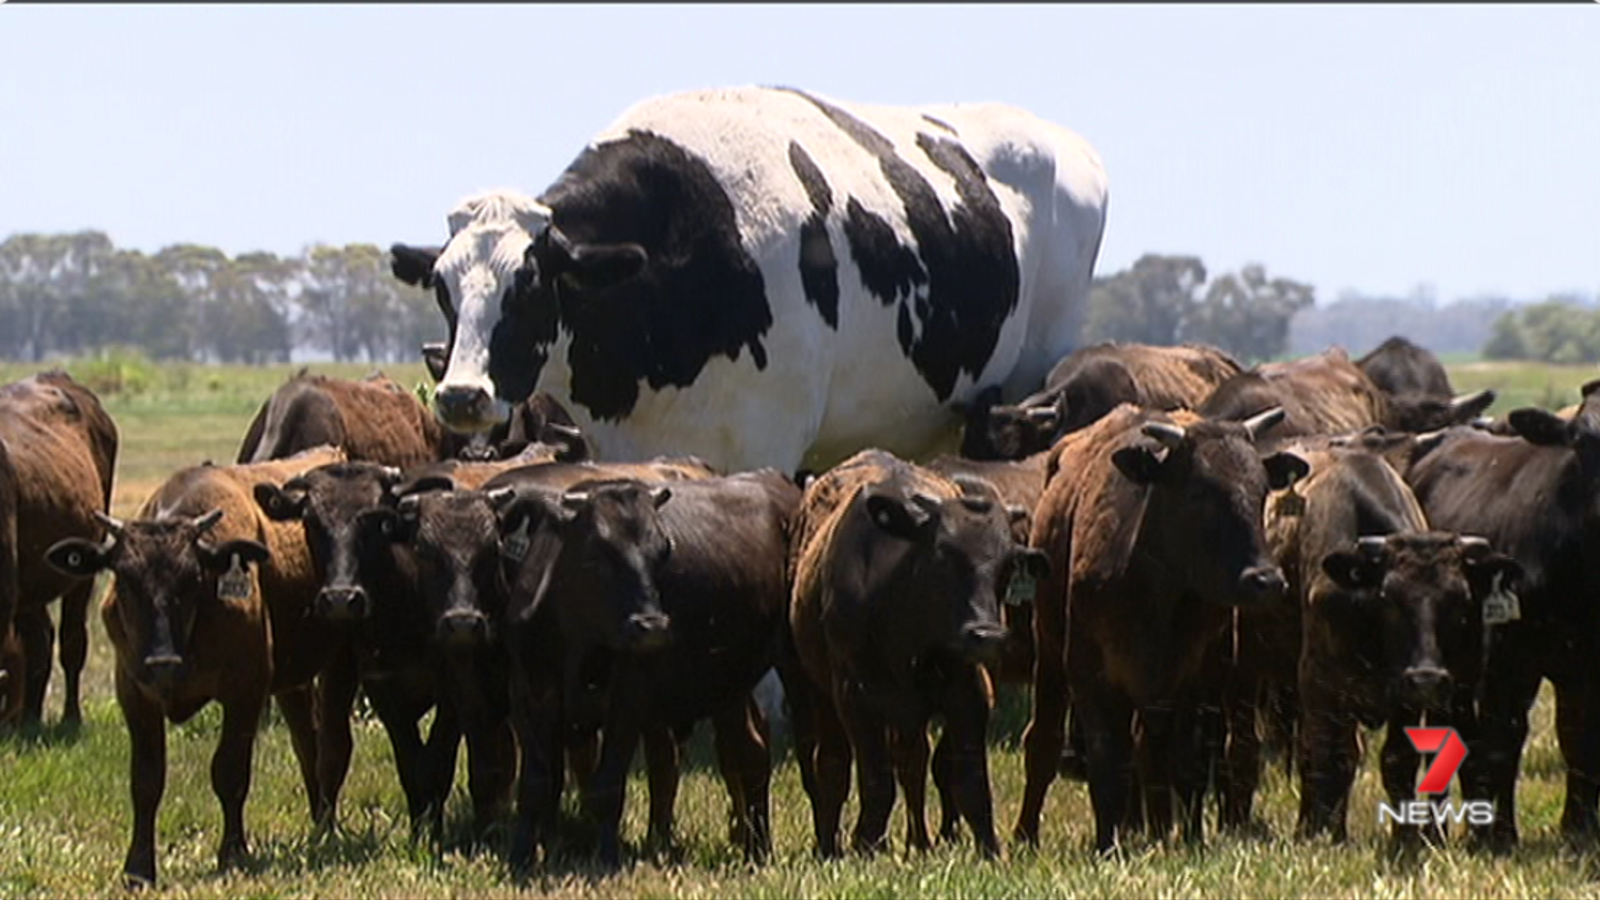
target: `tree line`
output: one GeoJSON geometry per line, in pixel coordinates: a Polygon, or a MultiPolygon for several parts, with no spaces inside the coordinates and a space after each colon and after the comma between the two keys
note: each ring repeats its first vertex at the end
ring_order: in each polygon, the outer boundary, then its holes
{"type": "MultiPolygon", "coordinates": [[[[91,355],[112,347],[131,348],[154,359],[258,364],[290,361],[292,356],[321,355],[338,361],[403,362],[417,360],[420,343],[445,339],[447,328],[430,292],[408,286],[391,277],[387,252],[373,244],[313,245],[294,257],[256,251],[235,256],[201,244],[176,244],[152,254],[116,247],[104,232],[90,230],[63,234],[16,233],[0,244],[0,358],[40,361],[53,357],[91,355]]],[[[1439,352],[1481,353],[1492,358],[1524,358],[1563,362],[1600,361],[1600,308],[1571,297],[1520,306],[1506,299],[1463,300],[1443,307],[1426,294],[1404,299],[1349,297],[1318,307],[1312,286],[1253,265],[1213,277],[1197,256],[1146,254],[1127,269],[1095,278],[1078,325],[1081,343],[1115,340],[1169,345],[1184,342],[1212,343],[1248,363],[1320,351],[1333,343],[1361,353],[1393,334],[1403,334],[1439,352]]]]}
{"type": "Polygon", "coordinates": [[[113,347],[132,347],[155,359],[242,363],[288,362],[295,349],[324,354],[338,361],[408,361],[417,359],[420,342],[444,338],[446,326],[430,292],[400,284],[389,272],[388,253],[374,244],[314,245],[292,258],[259,251],[231,257],[217,248],[193,244],[171,245],[152,255],[116,247],[104,232],[90,230],[65,234],[15,234],[0,244],[0,358],[39,361],[56,356],[81,356],[113,347]]]}

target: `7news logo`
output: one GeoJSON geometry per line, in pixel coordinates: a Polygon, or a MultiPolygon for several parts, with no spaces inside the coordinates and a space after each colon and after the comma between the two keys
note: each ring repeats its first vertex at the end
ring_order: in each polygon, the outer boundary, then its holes
{"type": "MultiPolygon", "coordinates": [[[[1406,727],[1406,733],[1416,752],[1436,754],[1417,788],[1418,795],[1444,795],[1467,754],[1467,747],[1454,728],[1436,727],[1406,727]]],[[[1447,801],[1412,800],[1394,806],[1379,802],[1378,820],[1381,825],[1386,819],[1400,825],[1444,825],[1448,822],[1488,825],[1495,820],[1494,804],[1487,800],[1453,802],[1447,801]]]]}

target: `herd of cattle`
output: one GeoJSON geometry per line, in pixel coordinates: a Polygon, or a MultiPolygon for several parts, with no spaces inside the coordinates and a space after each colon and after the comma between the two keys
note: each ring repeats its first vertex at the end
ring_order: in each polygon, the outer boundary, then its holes
{"type": "MultiPolygon", "coordinates": [[[[5,719],[40,719],[54,638],[46,604],[59,597],[66,719],[78,719],[92,576],[113,573],[102,609],[132,753],[133,832],[124,870],[133,881],[156,878],[156,816],[166,776],[165,729],[217,701],[224,715],[210,776],[225,817],[219,864],[237,863],[247,851],[244,808],[262,709],[274,697],[291,734],[315,825],[333,824],[352,752],[351,707],[363,691],[388,734],[414,830],[437,834],[464,738],[475,828],[514,815],[509,862],[523,868],[557,843],[560,799],[570,774],[599,828],[598,857],[616,864],[627,768],[642,741],[648,768],[650,838],[670,841],[680,753],[694,723],[711,719],[733,839],[754,859],[769,852],[769,729],[752,692],[770,669],[782,677],[818,852],[835,855],[853,765],[860,802],[851,847],[881,849],[900,784],[910,847],[928,847],[924,791],[930,765],[947,839],[965,824],[984,853],[999,853],[985,744],[995,681],[1032,686],[1017,840],[1038,841],[1047,788],[1063,769],[1088,779],[1100,850],[1128,829],[1200,838],[1206,792],[1215,791],[1221,828],[1250,828],[1263,734],[1290,733],[1302,786],[1299,833],[1343,836],[1361,726],[1389,728],[1381,774],[1392,801],[1411,799],[1420,760],[1399,729],[1423,721],[1456,727],[1471,747],[1460,778],[1466,796],[1493,800],[1498,816],[1473,837],[1499,848],[1517,840],[1514,791],[1529,709],[1542,678],[1554,681],[1568,782],[1563,831],[1594,833],[1600,783],[1600,685],[1590,686],[1600,585],[1600,382],[1585,385],[1579,407],[1482,419],[1492,393],[1456,397],[1433,354],[1395,338],[1357,362],[1340,350],[1247,370],[1216,348],[1102,344],[1071,353],[1024,402],[970,406],[960,453],[917,463],[874,449],[821,472],[719,471],[693,456],[598,462],[558,402],[537,393],[495,434],[467,442],[444,431],[412,394],[380,374],[356,382],[300,373],[263,404],[233,465],[202,464],[173,474],[128,522],[108,515],[118,431],[92,392],[57,370],[0,387],[0,589],[5,719]],[[930,757],[929,721],[944,723],[930,757]]],[[[1420,839],[1416,826],[1396,826],[1397,840],[1420,839]]]]}

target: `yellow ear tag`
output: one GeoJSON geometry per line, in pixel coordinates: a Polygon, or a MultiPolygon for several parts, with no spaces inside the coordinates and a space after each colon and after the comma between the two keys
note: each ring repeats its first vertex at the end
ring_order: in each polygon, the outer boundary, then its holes
{"type": "Polygon", "coordinates": [[[1484,602],[1483,613],[1483,620],[1486,625],[1498,625],[1521,619],[1520,601],[1516,594],[1502,586],[1504,572],[1496,572],[1493,578],[1491,590],[1484,602]]]}
{"type": "Polygon", "coordinates": [[[1304,515],[1307,504],[1305,498],[1297,493],[1295,489],[1299,479],[1294,477],[1286,488],[1275,498],[1273,509],[1274,514],[1281,517],[1299,517],[1304,515]]]}
{"type": "Polygon", "coordinates": [[[238,554],[232,554],[229,568],[218,580],[217,592],[219,598],[223,600],[236,601],[248,599],[251,595],[251,584],[249,574],[245,568],[238,554]]]}
{"type": "Polygon", "coordinates": [[[521,561],[525,556],[529,548],[530,540],[528,535],[529,519],[524,518],[517,529],[511,534],[502,540],[502,554],[513,561],[521,561]]]}

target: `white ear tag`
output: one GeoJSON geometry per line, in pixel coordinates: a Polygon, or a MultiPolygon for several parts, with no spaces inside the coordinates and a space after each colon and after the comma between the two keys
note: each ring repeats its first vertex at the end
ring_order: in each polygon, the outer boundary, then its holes
{"type": "Polygon", "coordinates": [[[1030,604],[1034,601],[1037,590],[1037,580],[1027,570],[1020,570],[1014,573],[1009,583],[1003,602],[1007,605],[1015,607],[1024,606],[1030,604]]]}
{"type": "Polygon", "coordinates": [[[238,554],[233,554],[227,571],[218,579],[217,592],[219,598],[225,600],[236,601],[248,599],[251,595],[251,584],[249,575],[238,554]]]}
{"type": "Polygon", "coordinates": [[[530,540],[528,535],[529,519],[524,518],[517,529],[502,540],[502,554],[513,561],[521,561],[525,556],[529,548],[530,540]]]}
{"type": "Polygon", "coordinates": [[[1498,625],[1521,619],[1520,601],[1516,594],[1502,586],[1504,572],[1497,572],[1493,578],[1491,590],[1484,602],[1483,620],[1486,625],[1498,625]]]}

